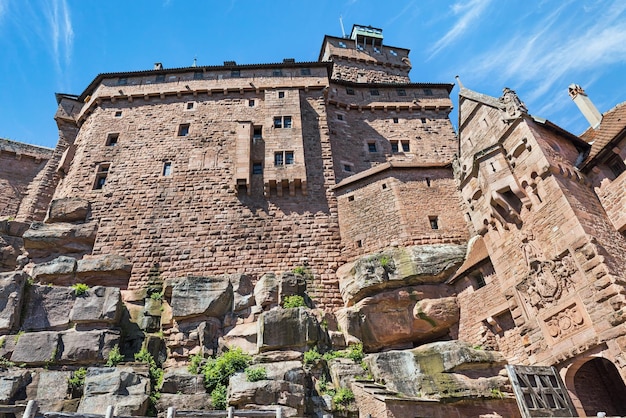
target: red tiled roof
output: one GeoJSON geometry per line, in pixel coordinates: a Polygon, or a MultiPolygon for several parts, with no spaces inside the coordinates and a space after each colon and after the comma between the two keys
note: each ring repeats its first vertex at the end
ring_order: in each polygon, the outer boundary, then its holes
{"type": "Polygon", "coordinates": [[[590,128],[585,131],[580,137],[587,142],[591,144],[591,149],[589,154],[582,167],[587,165],[605,147],[621,132],[626,128],[626,101],[617,105],[612,109],[606,112],[603,116],[600,126],[596,129],[590,128]]]}

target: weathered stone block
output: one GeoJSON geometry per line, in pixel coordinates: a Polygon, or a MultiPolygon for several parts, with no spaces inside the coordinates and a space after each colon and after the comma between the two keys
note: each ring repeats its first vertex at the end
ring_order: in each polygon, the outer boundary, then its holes
{"type": "Polygon", "coordinates": [[[88,368],[86,376],[84,394],[77,412],[81,414],[105,414],[108,405],[115,405],[114,414],[118,416],[123,415],[129,416],[146,415],[150,390],[150,381],[146,369],[137,369],[129,367],[119,367],[115,368],[101,367],[99,368],[88,368]]]}
{"type": "Polygon", "coordinates": [[[263,275],[257,282],[254,288],[254,296],[256,305],[265,308],[269,308],[278,305],[279,299],[279,281],[273,272],[263,275]]]}
{"type": "Polygon", "coordinates": [[[0,404],[10,404],[14,399],[14,397],[20,390],[31,382],[31,373],[27,370],[3,370],[0,374],[0,404]]]}
{"type": "Polygon", "coordinates": [[[245,352],[249,354],[255,354],[258,352],[257,337],[257,333],[258,327],[256,322],[251,322],[237,325],[227,332],[224,336],[220,338],[220,344],[230,348],[228,349],[240,348],[245,352]]]}
{"type": "Polygon", "coordinates": [[[59,361],[64,364],[91,364],[99,362],[103,362],[107,359],[108,353],[112,346],[119,343],[120,334],[116,331],[108,330],[78,331],[72,329],[60,333],[60,338],[62,350],[60,354],[59,361]]]}
{"type": "Polygon", "coordinates": [[[293,348],[303,350],[316,343],[320,338],[321,331],[316,318],[307,308],[297,308],[287,309],[277,308],[261,314],[258,321],[258,345],[259,351],[267,351],[277,349],[293,348]]]}
{"type": "Polygon", "coordinates": [[[43,370],[38,373],[38,380],[36,394],[36,398],[40,411],[61,411],[64,406],[63,402],[67,395],[68,388],[63,383],[68,381],[71,375],[71,371],[57,371],[43,370]]]}
{"type": "Polygon", "coordinates": [[[57,358],[59,341],[59,336],[57,332],[51,331],[43,331],[41,332],[27,332],[20,336],[18,340],[14,351],[11,357],[11,361],[19,364],[24,363],[30,366],[44,365],[53,361],[57,358]]]}
{"type": "Polygon", "coordinates": [[[74,304],[75,298],[72,288],[64,287],[32,285],[28,287],[26,294],[24,317],[22,323],[22,329],[26,330],[35,331],[41,330],[67,328],[70,322],[70,313],[74,304]]]}
{"type": "Polygon", "coordinates": [[[206,393],[203,383],[203,379],[201,375],[190,374],[186,367],[181,368],[168,369],[164,376],[161,392],[164,393],[171,393],[173,394],[178,393],[185,394],[206,393]]]}
{"type": "Polygon", "coordinates": [[[44,283],[51,283],[57,285],[62,285],[67,286],[75,282],[74,280],[77,263],[76,259],[72,257],[60,256],[50,261],[33,266],[31,275],[35,281],[38,281],[44,283]]]}
{"type": "Polygon", "coordinates": [[[0,273],[0,332],[6,332],[14,328],[19,322],[21,309],[23,301],[23,291],[27,276],[22,272],[12,272],[10,273],[0,273]]]}
{"type": "Polygon", "coordinates": [[[18,264],[18,258],[22,253],[24,243],[22,238],[9,236],[8,235],[0,234],[0,270],[13,270],[18,264]]]}
{"type": "Polygon", "coordinates": [[[56,199],[51,202],[46,221],[47,223],[64,222],[84,222],[90,210],[90,202],[84,199],[76,197],[65,197],[67,198],[56,199]]]}
{"type": "MultiPolygon", "coordinates": [[[[228,396],[229,404],[238,407],[242,407],[246,405],[280,405],[295,409],[301,414],[304,409],[304,404],[305,388],[301,385],[288,382],[284,380],[265,380],[254,382],[247,382],[245,374],[240,373],[231,377],[229,384],[229,391],[228,396]]],[[[287,414],[286,416],[292,416],[287,414]]]]}
{"type": "Polygon", "coordinates": [[[61,223],[45,224],[37,222],[33,223],[29,229],[23,234],[24,246],[29,253],[30,257],[37,260],[42,259],[48,260],[60,254],[86,254],[90,253],[93,247],[95,240],[97,228],[97,222],[93,221],[88,223],[80,224],[61,223]]]}
{"type": "Polygon", "coordinates": [[[118,255],[110,254],[99,256],[86,256],[82,259],[78,261],[76,271],[76,280],[91,285],[97,285],[126,288],[132,271],[132,263],[126,258],[118,255]]]}
{"type": "Polygon", "coordinates": [[[77,323],[100,322],[104,322],[108,324],[114,324],[118,322],[121,314],[121,306],[122,308],[120,288],[96,286],[88,290],[86,294],[75,299],[73,306],[69,314],[70,321],[77,323]]]}
{"type": "Polygon", "coordinates": [[[219,318],[232,309],[233,301],[233,288],[228,276],[218,276],[216,277],[189,277],[175,280],[171,282],[172,290],[171,304],[173,317],[177,320],[197,316],[206,316],[219,318]]]}

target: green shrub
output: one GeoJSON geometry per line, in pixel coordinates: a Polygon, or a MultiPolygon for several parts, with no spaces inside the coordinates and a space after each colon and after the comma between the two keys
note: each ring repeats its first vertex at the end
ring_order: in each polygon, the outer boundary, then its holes
{"type": "Polygon", "coordinates": [[[150,299],[158,301],[160,301],[162,300],[164,295],[164,291],[163,290],[161,291],[153,291],[150,295],[150,299]]]}
{"type": "Polygon", "coordinates": [[[219,384],[227,388],[229,378],[238,372],[244,371],[251,362],[251,357],[243,352],[240,348],[226,352],[214,359],[208,359],[203,369],[204,381],[207,391],[212,392],[219,384]]]}
{"type": "Polygon", "coordinates": [[[300,275],[305,275],[306,273],[307,272],[305,267],[301,266],[297,266],[291,271],[294,273],[300,275]]]}
{"type": "Polygon", "coordinates": [[[313,348],[305,352],[303,358],[304,364],[313,364],[322,359],[322,355],[318,352],[316,347],[313,348]]]}
{"type": "Polygon", "coordinates": [[[201,373],[202,369],[202,366],[204,362],[204,357],[200,354],[195,354],[189,357],[190,362],[187,368],[190,373],[197,374],[201,373]]]}
{"type": "Polygon", "coordinates": [[[227,386],[219,384],[211,391],[211,402],[215,410],[216,409],[225,410],[227,407],[227,386]]]}
{"type": "Polygon", "coordinates": [[[13,367],[16,365],[14,364],[16,363],[12,362],[4,357],[0,357],[0,368],[6,368],[13,367]]]}
{"type": "Polygon", "coordinates": [[[73,372],[70,378],[68,378],[68,384],[70,388],[74,390],[77,389],[81,388],[84,384],[86,376],[87,370],[86,368],[81,367],[73,372]]]}
{"type": "Polygon", "coordinates": [[[254,382],[264,380],[268,379],[267,378],[267,372],[265,368],[266,367],[249,367],[245,369],[246,379],[249,382],[254,382]]]}
{"type": "Polygon", "coordinates": [[[286,296],[283,302],[283,307],[286,308],[291,308],[306,307],[306,305],[305,301],[303,297],[299,295],[286,296]]]}
{"type": "Polygon", "coordinates": [[[137,353],[135,353],[134,357],[136,361],[148,364],[149,366],[149,373],[152,385],[155,390],[159,390],[163,382],[164,371],[158,365],[150,352],[144,347],[137,353]]]}
{"type": "Polygon", "coordinates": [[[110,351],[108,355],[108,359],[105,365],[108,367],[114,367],[118,364],[124,360],[124,356],[120,353],[118,344],[117,346],[116,344],[110,351]]]}
{"type": "Polygon", "coordinates": [[[71,286],[74,292],[74,295],[78,297],[81,296],[85,295],[88,291],[90,287],[86,284],[82,283],[76,283],[71,286]]]}
{"type": "Polygon", "coordinates": [[[349,404],[355,400],[353,392],[349,388],[342,387],[337,390],[335,394],[332,398],[333,404],[336,409],[343,409],[349,404]]]}
{"type": "Polygon", "coordinates": [[[323,354],[322,358],[327,361],[329,361],[338,358],[343,358],[346,356],[344,352],[340,351],[337,351],[331,350],[323,354]]]}
{"type": "Polygon", "coordinates": [[[364,357],[363,348],[363,347],[362,343],[358,343],[349,346],[348,351],[347,357],[351,359],[356,363],[361,363],[364,357]]]}
{"type": "Polygon", "coordinates": [[[5,340],[6,340],[5,336],[1,336],[3,337],[0,337],[0,348],[3,348],[5,344],[5,340]]]}

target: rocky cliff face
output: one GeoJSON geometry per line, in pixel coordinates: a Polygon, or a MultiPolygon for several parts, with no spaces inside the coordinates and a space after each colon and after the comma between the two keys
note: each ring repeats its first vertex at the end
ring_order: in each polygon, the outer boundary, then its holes
{"type": "Polygon", "coordinates": [[[151,274],[148,287],[141,290],[126,290],[133,262],[115,254],[90,255],[98,226],[88,221],[89,202],[64,200],[52,204],[47,223],[24,224],[8,220],[0,221],[1,256],[0,291],[0,403],[18,403],[28,399],[38,399],[41,410],[101,414],[112,404],[117,415],[140,415],[162,413],[171,405],[181,409],[216,409],[230,405],[240,409],[283,408],[283,416],[357,416],[367,410],[374,416],[412,416],[426,405],[440,405],[440,416],[447,414],[516,414],[501,355],[456,341],[459,310],[454,292],[445,282],[464,260],[465,247],[447,244],[391,248],[381,253],[371,254],[341,267],[338,272],[344,307],[333,312],[318,310],[306,291],[311,278],[305,267],[290,272],[268,273],[257,279],[241,274],[161,279],[156,265],[151,274]]]}

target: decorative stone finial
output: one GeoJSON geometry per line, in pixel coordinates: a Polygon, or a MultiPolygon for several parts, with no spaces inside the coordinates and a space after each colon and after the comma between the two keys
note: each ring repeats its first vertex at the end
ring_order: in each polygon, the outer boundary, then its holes
{"type": "Polygon", "coordinates": [[[519,98],[514,90],[505,87],[503,90],[503,94],[499,101],[503,103],[505,107],[506,114],[504,118],[506,120],[511,120],[516,119],[522,115],[528,113],[527,109],[525,105],[519,98]]]}

